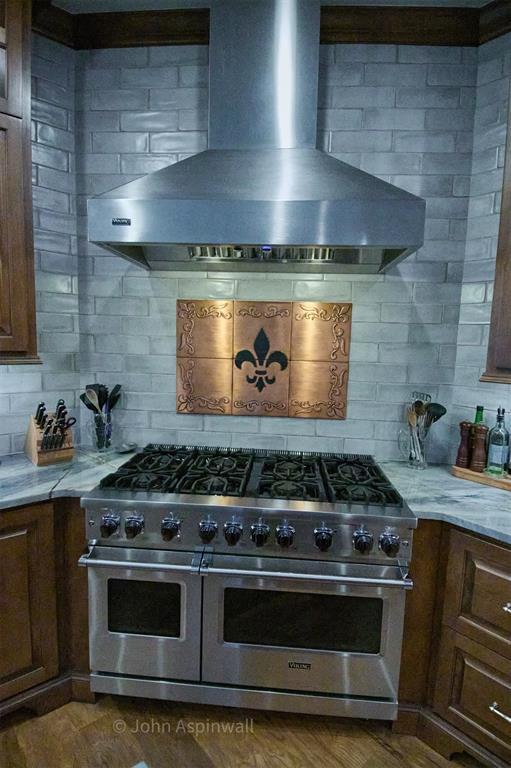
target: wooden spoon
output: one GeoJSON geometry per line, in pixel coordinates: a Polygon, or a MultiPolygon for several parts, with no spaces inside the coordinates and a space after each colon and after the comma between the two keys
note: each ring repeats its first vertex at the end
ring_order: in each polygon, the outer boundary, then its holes
{"type": "Polygon", "coordinates": [[[97,394],[93,389],[87,388],[85,393],[87,398],[97,411],[99,413],[101,413],[101,408],[100,408],[97,394]]]}

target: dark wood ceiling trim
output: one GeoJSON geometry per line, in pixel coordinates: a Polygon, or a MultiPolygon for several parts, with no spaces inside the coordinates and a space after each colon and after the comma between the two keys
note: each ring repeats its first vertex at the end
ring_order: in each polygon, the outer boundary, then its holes
{"type": "Polygon", "coordinates": [[[478,44],[478,22],[479,14],[478,9],[426,7],[428,8],[408,7],[324,6],[321,10],[321,43],[381,43],[418,45],[474,46],[478,44]]]}
{"type": "Polygon", "coordinates": [[[510,0],[493,0],[495,1],[481,8],[480,13],[479,42],[481,44],[507,33],[511,31],[511,4],[510,0]]]}
{"type": "MultiPolygon", "coordinates": [[[[411,45],[475,46],[511,31],[511,0],[495,0],[481,9],[436,7],[356,6],[324,6],[321,10],[321,43],[389,43],[411,45]]],[[[78,49],[164,45],[209,44],[209,9],[199,9],[83,14],[72,15],[52,5],[51,0],[33,0],[33,30],[49,38],[78,49]]]]}
{"type": "Polygon", "coordinates": [[[209,44],[209,9],[188,9],[182,10],[155,12],[147,11],[117,13],[79,14],[75,29],[75,48],[80,49],[165,45],[209,44]]]}
{"type": "Polygon", "coordinates": [[[75,17],[71,14],[63,10],[52,5],[51,0],[33,0],[32,7],[32,30],[46,37],[69,47],[75,47],[74,42],[75,17]]]}

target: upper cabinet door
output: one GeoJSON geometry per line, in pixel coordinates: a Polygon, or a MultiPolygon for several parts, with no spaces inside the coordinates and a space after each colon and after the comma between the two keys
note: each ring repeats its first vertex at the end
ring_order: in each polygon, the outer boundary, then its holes
{"type": "Polygon", "coordinates": [[[0,0],[0,112],[20,117],[22,116],[22,62],[23,40],[23,18],[25,10],[25,3],[18,0],[0,0]]]}
{"type": "MultiPolygon", "coordinates": [[[[511,384],[511,303],[509,297],[509,291],[511,283],[511,130],[508,129],[503,182],[499,232],[493,298],[486,372],[481,376],[481,381],[487,381],[511,384]]],[[[511,99],[507,124],[511,126],[511,99]]]]}
{"type": "Polygon", "coordinates": [[[14,353],[21,352],[27,349],[29,338],[29,330],[27,312],[29,297],[27,292],[24,208],[22,161],[22,121],[18,118],[0,114],[0,352],[14,353]]]}

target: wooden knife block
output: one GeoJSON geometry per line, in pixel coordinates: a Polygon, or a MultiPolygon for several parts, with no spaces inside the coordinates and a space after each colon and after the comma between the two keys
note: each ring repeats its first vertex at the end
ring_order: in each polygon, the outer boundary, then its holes
{"type": "MultiPolygon", "coordinates": [[[[24,449],[26,455],[35,466],[45,466],[60,462],[69,461],[74,457],[74,448],[71,428],[65,432],[65,440],[63,446],[57,449],[41,450],[41,446],[43,435],[43,430],[39,428],[33,416],[31,415],[27,431],[24,449]]],[[[48,418],[55,418],[55,414],[48,414],[48,418]]]]}

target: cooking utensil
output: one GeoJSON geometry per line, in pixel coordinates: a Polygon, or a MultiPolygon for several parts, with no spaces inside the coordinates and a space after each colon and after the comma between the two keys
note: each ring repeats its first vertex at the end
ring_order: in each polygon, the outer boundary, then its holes
{"type": "Polygon", "coordinates": [[[85,393],[80,394],[80,398],[84,405],[90,410],[96,412],[96,409],[88,399],[85,393]]]}
{"type": "Polygon", "coordinates": [[[97,391],[98,399],[100,410],[104,410],[108,400],[109,392],[108,388],[104,385],[100,384],[97,391]]]}
{"type": "Polygon", "coordinates": [[[38,422],[41,411],[45,408],[45,404],[44,401],[42,401],[38,404],[36,412],[35,417],[36,422],[38,422]]]}
{"type": "Polygon", "coordinates": [[[107,408],[107,412],[110,412],[115,407],[120,397],[121,384],[116,384],[111,391],[108,397],[107,408]]]}
{"type": "Polygon", "coordinates": [[[447,409],[443,405],[436,403],[428,403],[426,406],[426,427],[429,429],[430,426],[435,423],[447,413],[447,409]]]}
{"type": "Polygon", "coordinates": [[[97,392],[95,390],[88,387],[85,394],[87,398],[97,412],[101,414],[101,409],[99,403],[97,392]]]}

